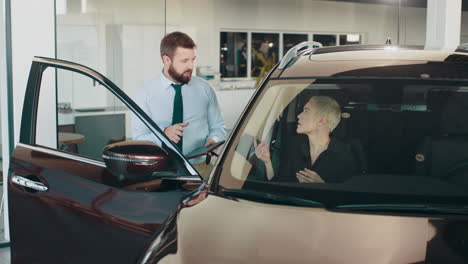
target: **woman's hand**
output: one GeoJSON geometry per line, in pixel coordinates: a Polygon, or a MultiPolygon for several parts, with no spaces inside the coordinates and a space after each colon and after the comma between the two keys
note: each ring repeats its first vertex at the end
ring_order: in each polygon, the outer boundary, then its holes
{"type": "Polygon", "coordinates": [[[296,176],[300,183],[324,183],[324,180],[315,172],[306,168],[305,169],[300,171],[296,173],[296,176]]]}
{"type": "Polygon", "coordinates": [[[265,163],[267,164],[271,163],[271,160],[269,148],[269,144],[266,143],[265,140],[261,140],[263,141],[259,143],[261,144],[257,144],[257,138],[254,138],[254,142],[255,152],[256,156],[265,163]]]}

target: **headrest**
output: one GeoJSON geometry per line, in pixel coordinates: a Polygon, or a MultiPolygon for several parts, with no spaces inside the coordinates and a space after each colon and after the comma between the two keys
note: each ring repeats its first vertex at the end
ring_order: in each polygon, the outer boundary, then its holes
{"type": "Polygon", "coordinates": [[[347,137],[349,132],[349,123],[350,113],[348,112],[342,112],[341,119],[336,128],[332,131],[331,135],[337,138],[341,138],[343,139],[347,137]]]}
{"type": "Polygon", "coordinates": [[[468,134],[468,92],[458,91],[431,90],[428,95],[428,108],[438,116],[439,115],[440,133],[446,135],[468,134]]]}

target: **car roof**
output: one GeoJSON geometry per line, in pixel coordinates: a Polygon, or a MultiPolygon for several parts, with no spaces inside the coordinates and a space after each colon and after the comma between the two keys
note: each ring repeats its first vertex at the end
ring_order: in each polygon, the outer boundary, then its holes
{"type": "Polygon", "coordinates": [[[311,49],[301,52],[289,62],[287,66],[283,69],[276,69],[272,76],[283,78],[310,77],[360,77],[403,78],[422,78],[468,79],[468,53],[459,49],[455,51],[445,50],[424,50],[422,46],[403,46],[381,45],[351,45],[349,46],[340,46],[311,49]]]}

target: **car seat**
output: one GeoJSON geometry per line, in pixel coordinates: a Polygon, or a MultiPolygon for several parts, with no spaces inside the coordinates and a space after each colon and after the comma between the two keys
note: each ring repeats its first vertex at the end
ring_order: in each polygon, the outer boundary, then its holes
{"type": "Polygon", "coordinates": [[[467,116],[468,112],[468,93],[443,90],[435,90],[428,93],[428,108],[434,112],[439,121],[439,127],[435,136],[426,137],[421,145],[415,157],[416,169],[416,174],[432,177],[436,177],[448,181],[456,183],[468,184],[468,120],[467,116]]]}

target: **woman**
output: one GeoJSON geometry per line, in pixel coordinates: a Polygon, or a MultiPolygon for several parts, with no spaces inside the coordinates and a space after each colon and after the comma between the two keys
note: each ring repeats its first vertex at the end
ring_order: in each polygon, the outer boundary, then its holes
{"type": "Polygon", "coordinates": [[[301,183],[311,183],[340,182],[345,180],[350,177],[357,168],[356,163],[351,153],[350,146],[339,140],[330,136],[330,134],[337,126],[341,119],[341,112],[339,104],[332,98],[327,96],[312,96],[304,107],[302,112],[298,116],[298,122],[296,132],[307,137],[307,143],[294,147],[293,151],[287,152],[288,161],[291,165],[292,172],[280,177],[275,175],[270,156],[269,145],[263,140],[259,145],[254,139],[255,151],[256,157],[264,162],[266,169],[266,175],[268,180],[284,181],[293,181],[297,180],[301,183]],[[291,178],[291,173],[296,178],[291,178]]]}

